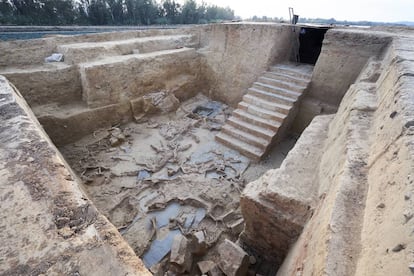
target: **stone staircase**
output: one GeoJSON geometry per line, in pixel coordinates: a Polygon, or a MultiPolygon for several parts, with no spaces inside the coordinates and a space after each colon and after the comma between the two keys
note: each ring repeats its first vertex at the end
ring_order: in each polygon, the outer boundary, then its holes
{"type": "Polygon", "coordinates": [[[298,103],[303,93],[310,82],[313,69],[313,66],[309,65],[308,64],[281,64],[273,66],[258,79],[243,97],[243,101],[238,104],[238,106],[222,128],[221,132],[216,136],[216,140],[228,147],[236,150],[255,161],[259,161],[268,151],[272,143],[276,141],[283,136],[283,132],[288,128],[289,124],[295,117],[298,103]]]}

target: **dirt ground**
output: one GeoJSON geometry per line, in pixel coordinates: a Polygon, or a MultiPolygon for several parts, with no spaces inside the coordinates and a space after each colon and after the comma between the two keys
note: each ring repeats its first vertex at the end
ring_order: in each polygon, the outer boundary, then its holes
{"type": "Polygon", "coordinates": [[[207,260],[217,261],[216,245],[226,238],[236,241],[244,226],[239,204],[240,194],[246,183],[256,179],[266,171],[279,166],[296,141],[294,137],[287,138],[278,146],[260,163],[251,163],[248,158],[215,142],[214,138],[231,112],[231,108],[221,103],[212,101],[204,96],[199,95],[182,104],[175,113],[147,116],[136,122],[97,131],[75,143],[60,148],[61,152],[83,182],[85,191],[100,211],[114,224],[136,253],[153,273],[168,271],[168,257],[174,235],[183,235],[192,238],[203,236],[204,244],[194,261],[207,260]]]}

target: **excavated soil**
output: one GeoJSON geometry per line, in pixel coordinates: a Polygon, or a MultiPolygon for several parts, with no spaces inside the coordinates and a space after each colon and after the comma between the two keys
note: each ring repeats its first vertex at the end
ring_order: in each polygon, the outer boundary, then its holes
{"type": "MultiPolygon", "coordinates": [[[[240,209],[240,194],[246,183],[252,181],[271,168],[279,165],[297,140],[293,137],[286,139],[270,153],[268,157],[260,163],[250,163],[249,159],[215,142],[214,138],[231,112],[231,108],[221,103],[212,101],[204,96],[199,95],[181,104],[176,112],[148,116],[127,124],[97,131],[75,143],[64,146],[60,150],[84,184],[84,190],[97,207],[117,228],[148,268],[154,273],[168,270],[168,256],[174,235],[184,235],[191,238],[202,233],[205,239],[205,248],[201,248],[200,252],[194,261],[207,260],[218,262],[217,245],[226,238],[235,241],[243,229],[244,223],[240,209]]],[[[260,265],[255,268],[260,271],[260,265]]]]}

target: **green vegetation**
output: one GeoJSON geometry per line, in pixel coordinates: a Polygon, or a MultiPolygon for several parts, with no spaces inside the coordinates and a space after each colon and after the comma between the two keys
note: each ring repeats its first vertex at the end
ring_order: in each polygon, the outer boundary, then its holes
{"type": "Polygon", "coordinates": [[[0,0],[0,24],[15,25],[140,25],[163,24],[200,24],[225,20],[232,20],[234,17],[234,11],[229,8],[220,7],[203,3],[199,5],[195,0],[188,0],[182,5],[170,0],[164,0],[159,3],[152,0],[82,0],[78,1],[72,0],[0,0]]]}

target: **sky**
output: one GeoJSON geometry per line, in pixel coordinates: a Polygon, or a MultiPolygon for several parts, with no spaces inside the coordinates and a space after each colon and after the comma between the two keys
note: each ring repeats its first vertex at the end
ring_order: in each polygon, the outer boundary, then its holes
{"type": "MultiPolygon", "coordinates": [[[[224,7],[228,6],[235,11],[235,14],[244,18],[250,18],[255,15],[261,17],[261,16],[289,18],[288,7],[293,7],[296,15],[297,13],[300,17],[313,18],[334,18],[338,20],[358,21],[361,20],[387,22],[410,21],[414,21],[414,0],[342,0],[340,1],[330,0],[245,0],[204,0],[205,2],[224,7]]],[[[200,3],[202,0],[196,0],[200,3]]]]}

